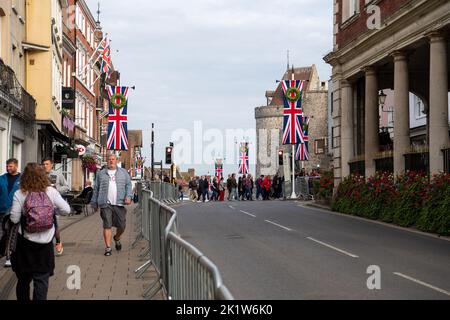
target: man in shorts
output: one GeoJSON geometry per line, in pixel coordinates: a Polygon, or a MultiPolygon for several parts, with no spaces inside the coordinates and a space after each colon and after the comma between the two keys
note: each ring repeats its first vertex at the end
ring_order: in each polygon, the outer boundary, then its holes
{"type": "Polygon", "coordinates": [[[116,250],[120,251],[122,247],[120,240],[126,228],[126,210],[125,205],[131,205],[133,197],[131,178],[126,170],[117,166],[118,157],[111,153],[108,158],[108,163],[107,167],[98,173],[94,185],[94,190],[91,202],[92,207],[96,212],[100,207],[100,212],[103,223],[103,233],[105,245],[105,256],[110,256],[112,252],[111,245],[112,227],[116,227],[116,233],[113,238],[116,250]]]}

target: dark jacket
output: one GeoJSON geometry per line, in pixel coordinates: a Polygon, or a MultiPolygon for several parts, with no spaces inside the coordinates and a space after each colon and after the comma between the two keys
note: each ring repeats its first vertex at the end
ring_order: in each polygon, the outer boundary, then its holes
{"type": "Polygon", "coordinates": [[[2,215],[6,214],[9,210],[11,208],[14,194],[19,188],[20,182],[20,177],[16,180],[10,193],[8,193],[8,181],[7,174],[5,174],[0,176],[0,215],[2,215]]]}

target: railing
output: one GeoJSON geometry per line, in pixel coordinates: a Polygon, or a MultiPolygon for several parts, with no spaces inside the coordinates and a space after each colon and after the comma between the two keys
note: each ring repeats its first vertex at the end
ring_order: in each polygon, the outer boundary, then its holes
{"type": "Polygon", "coordinates": [[[153,193],[153,197],[157,199],[165,202],[172,203],[178,201],[179,197],[179,193],[176,186],[172,184],[163,182],[148,182],[147,181],[146,186],[147,189],[152,191],[153,193]]]}
{"type": "MultiPolygon", "coordinates": [[[[138,193],[141,192],[137,215],[137,226],[140,230],[140,235],[135,243],[140,239],[148,240],[149,246],[139,256],[144,257],[149,253],[150,259],[135,271],[137,277],[141,277],[153,265],[159,278],[144,290],[143,297],[151,298],[162,289],[168,299],[185,300],[189,299],[204,300],[212,299],[221,300],[232,300],[233,298],[227,288],[223,285],[220,274],[216,266],[196,248],[181,238],[177,231],[177,215],[176,211],[152,196],[153,192],[149,190],[140,190],[138,186],[138,193]]],[[[160,191],[165,188],[150,183],[148,186],[160,191]]]]}
{"type": "MultiPolygon", "coordinates": [[[[295,191],[299,199],[306,200],[314,200],[313,185],[314,180],[320,180],[320,177],[306,176],[302,176],[300,177],[296,177],[295,182],[295,191]]],[[[290,181],[286,181],[288,182],[284,182],[285,197],[289,197],[291,195],[292,191],[292,182],[290,181]]]]}

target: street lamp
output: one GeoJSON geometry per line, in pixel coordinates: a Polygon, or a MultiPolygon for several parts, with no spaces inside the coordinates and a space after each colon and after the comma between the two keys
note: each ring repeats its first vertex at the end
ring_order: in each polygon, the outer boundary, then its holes
{"type": "Polygon", "coordinates": [[[384,111],[384,107],[386,100],[387,96],[383,91],[382,89],[378,96],[379,100],[379,105],[383,106],[382,107],[383,112],[384,111]]]}

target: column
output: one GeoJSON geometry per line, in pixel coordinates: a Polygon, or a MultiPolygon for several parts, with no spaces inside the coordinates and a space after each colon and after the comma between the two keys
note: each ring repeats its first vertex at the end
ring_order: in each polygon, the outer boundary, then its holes
{"type": "Polygon", "coordinates": [[[365,144],[365,176],[368,177],[374,175],[376,170],[374,158],[379,151],[379,113],[378,90],[377,75],[375,70],[372,66],[365,69],[365,144]]]}
{"type": "Polygon", "coordinates": [[[353,124],[353,92],[351,84],[345,79],[341,81],[341,177],[344,178],[350,175],[350,169],[349,162],[354,156],[354,147],[353,124]]]}
{"type": "Polygon", "coordinates": [[[407,58],[404,52],[397,51],[392,54],[394,61],[394,138],[394,148],[393,152],[394,170],[394,175],[400,174],[405,171],[405,160],[404,155],[410,148],[409,108],[409,75],[407,58]]]}
{"type": "Polygon", "coordinates": [[[430,173],[433,174],[441,172],[444,168],[442,148],[450,146],[448,119],[448,79],[446,41],[444,35],[438,32],[429,33],[430,43],[430,89],[429,112],[430,121],[429,126],[430,130],[429,137],[430,173]]]}

